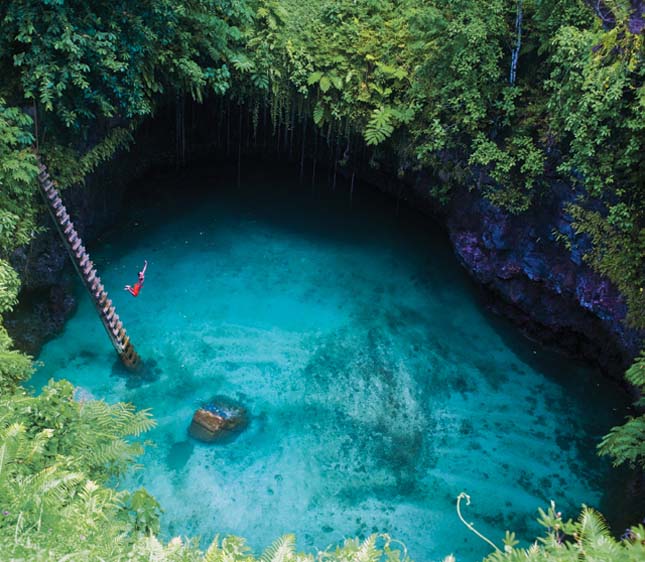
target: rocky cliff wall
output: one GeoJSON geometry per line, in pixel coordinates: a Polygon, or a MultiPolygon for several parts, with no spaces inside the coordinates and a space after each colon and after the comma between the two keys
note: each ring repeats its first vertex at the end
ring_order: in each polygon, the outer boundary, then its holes
{"type": "Polygon", "coordinates": [[[447,209],[446,224],[457,257],[474,278],[492,292],[491,307],[512,320],[530,337],[563,350],[572,355],[596,362],[607,372],[619,378],[639,351],[643,335],[625,325],[626,301],[612,283],[592,270],[582,259],[588,246],[586,239],[575,237],[565,205],[576,196],[570,187],[561,183],[551,185],[550,194],[529,212],[521,215],[511,215],[497,208],[473,191],[462,189],[458,191],[447,209]],[[563,239],[569,240],[572,245],[571,251],[566,248],[563,239]]]}

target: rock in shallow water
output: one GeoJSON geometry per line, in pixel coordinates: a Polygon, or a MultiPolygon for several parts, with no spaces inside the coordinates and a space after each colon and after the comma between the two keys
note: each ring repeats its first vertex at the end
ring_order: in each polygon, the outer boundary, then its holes
{"type": "Polygon", "coordinates": [[[216,442],[220,443],[230,441],[248,426],[247,412],[244,407],[225,397],[214,397],[195,412],[188,430],[190,436],[203,442],[212,443],[216,442]]]}

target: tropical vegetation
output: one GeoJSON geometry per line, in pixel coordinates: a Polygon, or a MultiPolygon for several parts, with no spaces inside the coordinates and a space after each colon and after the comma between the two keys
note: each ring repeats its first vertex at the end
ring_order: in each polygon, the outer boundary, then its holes
{"type": "MultiPolygon", "coordinates": [[[[0,319],[17,304],[21,280],[11,264],[12,253],[39,232],[40,204],[36,195],[36,151],[44,157],[62,188],[76,183],[131,142],[138,126],[164,107],[183,106],[186,99],[205,104],[224,97],[247,109],[256,128],[261,110],[269,112],[275,132],[299,130],[304,151],[320,139],[334,155],[334,166],[385,168],[402,179],[424,168],[445,179],[429,194],[445,202],[457,186],[466,186],[513,213],[524,213],[548,197],[555,181],[568,184],[572,195],[567,209],[575,230],[563,243],[585,247],[585,260],[618,287],[628,302],[627,323],[645,329],[645,38],[641,3],[622,0],[592,3],[581,0],[432,0],[425,2],[410,0],[118,0],[103,3],[74,0],[6,0],[0,4],[0,319]]],[[[157,537],[160,507],[145,491],[117,492],[112,484],[130,466],[140,447],[128,440],[153,425],[149,415],[122,404],[76,401],[69,383],[52,383],[35,397],[19,385],[31,375],[31,359],[15,349],[0,321],[0,557],[19,560],[90,559],[255,560],[241,538],[219,539],[203,554],[194,542],[175,539],[164,545],[157,537]]],[[[548,534],[527,550],[516,548],[512,537],[487,560],[643,560],[644,529],[639,525],[619,541],[611,537],[598,513],[584,507],[578,522],[563,522],[553,509],[539,516],[548,534]]],[[[613,456],[614,463],[645,467],[645,416],[635,416],[603,438],[599,453],[613,456]]],[[[321,560],[404,560],[406,552],[387,536],[374,536],[317,556],[321,560]]],[[[294,553],[294,537],[286,536],[270,547],[260,560],[309,560],[313,557],[294,553]]],[[[641,394],[645,388],[645,356],[639,357],[626,378],[641,394]]]]}

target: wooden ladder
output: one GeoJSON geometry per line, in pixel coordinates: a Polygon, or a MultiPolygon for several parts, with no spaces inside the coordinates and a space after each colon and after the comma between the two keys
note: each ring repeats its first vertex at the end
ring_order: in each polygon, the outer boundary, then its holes
{"type": "Polygon", "coordinates": [[[132,371],[138,370],[142,364],[141,358],[136,352],[116,311],[86,250],[74,226],[58,192],[48,173],[45,165],[38,160],[39,172],[38,179],[41,191],[53,220],[76,269],[90,295],[105,329],[118,355],[125,367],[132,371]]]}

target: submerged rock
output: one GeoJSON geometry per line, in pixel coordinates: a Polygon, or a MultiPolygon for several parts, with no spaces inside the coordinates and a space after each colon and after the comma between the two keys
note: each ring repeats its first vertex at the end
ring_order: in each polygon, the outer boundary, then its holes
{"type": "Polygon", "coordinates": [[[194,438],[207,443],[220,442],[227,442],[235,438],[248,424],[247,412],[244,407],[225,397],[218,396],[210,400],[196,411],[188,430],[189,434],[194,438]]]}

